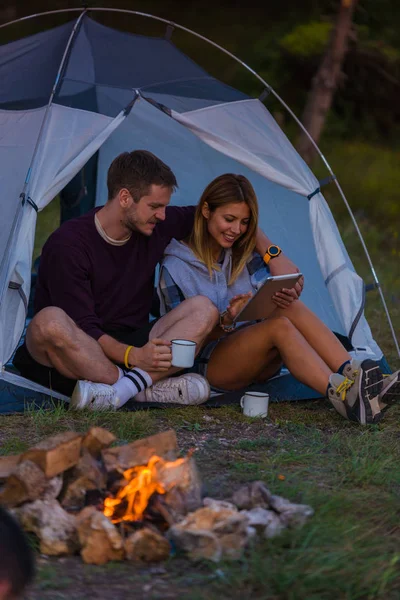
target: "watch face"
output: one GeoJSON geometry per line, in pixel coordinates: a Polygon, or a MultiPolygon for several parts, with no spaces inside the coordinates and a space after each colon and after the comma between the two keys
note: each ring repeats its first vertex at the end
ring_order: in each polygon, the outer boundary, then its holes
{"type": "Polygon", "coordinates": [[[281,253],[279,247],[275,246],[270,246],[269,250],[268,248],[268,254],[269,252],[270,256],[276,256],[281,253]]]}

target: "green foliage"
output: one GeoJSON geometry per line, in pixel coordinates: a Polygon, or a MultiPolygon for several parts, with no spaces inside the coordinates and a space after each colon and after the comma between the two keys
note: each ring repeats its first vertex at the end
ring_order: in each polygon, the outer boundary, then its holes
{"type": "Polygon", "coordinates": [[[321,56],[326,48],[332,28],[332,24],[328,22],[323,22],[313,21],[309,23],[303,24],[297,26],[283,37],[280,42],[280,47],[289,54],[295,57],[303,59],[315,58],[321,56]]]}
{"type": "MultiPolygon", "coordinates": [[[[400,157],[400,151],[357,141],[350,142],[326,141],[322,145],[324,151],[338,177],[353,210],[361,222],[365,222],[367,238],[373,252],[378,252],[384,248],[395,256],[400,256],[400,245],[399,235],[400,211],[399,195],[400,185],[400,172],[398,168],[400,157]]],[[[324,192],[338,219],[343,221],[347,216],[347,212],[343,203],[337,197],[332,186],[324,192]]]]}
{"type": "Polygon", "coordinates": [[[33,262],[40,254],[42,248],[48,237],[60,224],[60,204],[58,196],[46,206],[43,210],[39,212],[37,222],[35,241],[33,255],[33,262]]]}

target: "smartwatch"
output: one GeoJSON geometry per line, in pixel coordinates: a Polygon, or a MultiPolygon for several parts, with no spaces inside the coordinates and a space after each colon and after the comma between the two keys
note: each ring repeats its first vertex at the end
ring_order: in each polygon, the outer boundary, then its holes
{"type": "Polygon", "coordinates": [[[269,263],[271,259],[278,257],[282,252],[281,248],[276,245],[270,245],[267,250],[263,258],[264,262],[267,264],[269,263]]]}

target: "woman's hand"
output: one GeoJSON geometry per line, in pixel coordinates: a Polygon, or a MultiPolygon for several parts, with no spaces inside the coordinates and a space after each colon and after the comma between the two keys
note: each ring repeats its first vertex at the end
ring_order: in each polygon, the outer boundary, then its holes
{"type": "Polygon", "coordinates": [[[278,308],[284,309],[290,306],[294,301],[299,299],[300,294],[295,287],[290,289],[284,288],[278,292],[275,293],[272,297],[273,302],[275,303],[278,308]]]}
{"type": "Polygon", "coordinates": [[[229,317],[232,322],[247,303],[252,296],[252,292],[249,292],[245,294],[240,294],[235,296],[231,299],[229,304],[227,308],[227,312],[229,317]]]}

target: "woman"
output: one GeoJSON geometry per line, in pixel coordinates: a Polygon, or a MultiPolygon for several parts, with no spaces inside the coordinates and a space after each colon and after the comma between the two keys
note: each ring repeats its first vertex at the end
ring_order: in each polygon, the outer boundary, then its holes
{"type": "Polygon", "coordinates": [[[351,357],[334,334],[298,299],[298,290],[283,290],[273,298],[277,306],[272,317],[258,322],[246,323],[234,330],[233,319],[271,271],[274,275],[282,258],[279,247],[274,246],[262,256],[256,254],[258,215],[257,197],[249,180],[242,175],[226,174],[215,178],[204,191],[197,207],[193,232],[189,238],[181,242],[173,240],[166,249],[160,275],[159,291],[162,313],[167,312],[189,296],[204,295],[210,298],[220,311],[220,322],[196,361],[196,371],[207,377],[214,390],[237,390],[256,382],[265,381],[278,373],[283,362],[296,378],[328,398],[339,413],[346,418],[365,424],[379,422],[386,404],[394,400],[394,390],[398,385],[398,374],[385,381],[377,363],[367,359],[360,364],[351,357]],[[385,397],[383,405],[382,395],[386,391],[385,397]]]}

